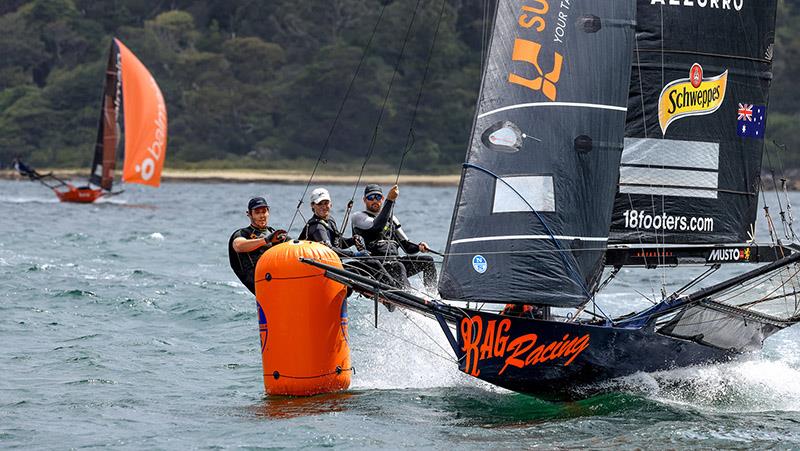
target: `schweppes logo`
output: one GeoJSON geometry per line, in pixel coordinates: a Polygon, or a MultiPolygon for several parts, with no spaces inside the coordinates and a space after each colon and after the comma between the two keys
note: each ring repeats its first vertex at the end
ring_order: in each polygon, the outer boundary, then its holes
{"type": "Polygon", "coordinates": [[[724,101],[727,84],[728,71],[714,77],[704,78],[702,67],[695,62],[690,71],[689,78],[679,79],[667,84],[662,91],[659,97],[658,109],[659,123],[663,134],[665,134],[670,124],[679,119],[686,117],[711,114],[717,110],[724,101]]]}

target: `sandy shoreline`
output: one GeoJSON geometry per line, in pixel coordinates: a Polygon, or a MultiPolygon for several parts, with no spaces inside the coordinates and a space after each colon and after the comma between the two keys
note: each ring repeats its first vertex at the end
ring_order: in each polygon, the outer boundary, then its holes
{"type": "MultiPolygon", "coordinates": [[[[293,183],[306,184],[311,173],[276,170],[235,170],[230,169],[210,170],[181,170],[165,169],[162,174],[162,182],[180,181],[185,182],[224,182],[247,183],[258,182],[281,183],[293,183]]],[[[458,184],[461,175],[400,175],[400,185],[453,186],[458,184]]],[[[353,174],[317,174],[314,178],[314,184],[355,184],[358,174],[353,174]]],[[[88,175],[86,169],[55,169],[52,173],[61,178],[70,179],[77,183],[81,183],[88,175]]],[[[378,183],[388,185],[394,183],[397,174],[386,174],[382,175],[370,175],[362,177],[362,183],[378,183]]],[[[13,170],[0,170],[0,179],[22,179],[19,175],[13,170]]],[[[48,173],[49,169],[39,169],[39,173],[48,173]]]]}

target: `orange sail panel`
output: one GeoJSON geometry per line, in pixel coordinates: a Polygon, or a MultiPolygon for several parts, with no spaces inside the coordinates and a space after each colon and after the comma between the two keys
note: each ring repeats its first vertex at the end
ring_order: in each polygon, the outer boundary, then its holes
{"type": "Polygon", "coordinates": [[[121,65],[125,138],[125,156],[123,168],[123,181],[130,183],[136,183],[154,186],[159,186],[167,144],[167,113],[164,98],[156,82],[149,72],[130,50],[115,38],[120,54],[121,65]]]}

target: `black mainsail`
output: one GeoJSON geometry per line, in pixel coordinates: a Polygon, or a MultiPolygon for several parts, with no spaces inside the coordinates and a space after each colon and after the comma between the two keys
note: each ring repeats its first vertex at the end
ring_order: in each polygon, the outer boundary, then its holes
{"type": "MultiPolygon", "coordinates": [[[[712,262],[743,261],[751,252],[735,248],[752,239],[758,204],[759,183],[771,70],[777,0],[754,0],[677,2],[661,0],[638,0],[636,43],[631,80],[625,143],[620,168],[619,188],[615,201],[609,247],[690,249],[714,245],[734,246],[728,253],[706,254],[712,262]]],[[[654,260],[674,252],[651,252],[654,260]]]]}
{"type": "Polygon", "coordinates": [[[532,303],[564,307],[580,305],[591,297],[602,269],[622,148],[634,31],[635,1],[607,0],[580,2],[541,0],[517,1],[498,0],[494,25],[473,128],[450,230],[439,291],[446,300],[532,303]]]}
{"type": "Polygon", "coordinates": [[[115,39],[111,45],[108,62],[106,67],[101,109],[94,155],[89,179],[90,183],[108,191],[112,189],[119,137],[120,122],[119,118],[121,99],[120,55],[115,39]]]}

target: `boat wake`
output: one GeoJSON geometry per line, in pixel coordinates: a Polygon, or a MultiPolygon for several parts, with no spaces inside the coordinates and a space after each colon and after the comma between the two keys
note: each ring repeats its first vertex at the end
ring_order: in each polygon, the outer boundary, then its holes
{"type": "Polygon", "coordinates": [[[608,382],[605,387],[642,396],[654,401],[718,413],[764,412],[779,411],[800,411],[800,368],[793,362],[782,360],[770,360],[762,355],[750,360],[719,364],[691,367],[652,373],[640,373],[608,382]]]}
{"type": "Polygon", "coordinates": [[[50,204],[59,202],[57,198],[43,197],[27,197],[5,196],[0,196],[0,203],[24,204],[31,203],[41,203],[50,204]]]}
{"type": "Polygon", "coordinates": [[[413,313],[409,313],[400,309],[390,312],[382,305],[378,304],[378,329],[375,328],[373,303],[369,300],[360,297],[349,302],[351,360],[356,369],[352,384],[352,389],[382,389],[431,388],[461,386],[489,386],[460,372],[454,364],[455,359],[438,324],[432,319],[413,313]]]}

